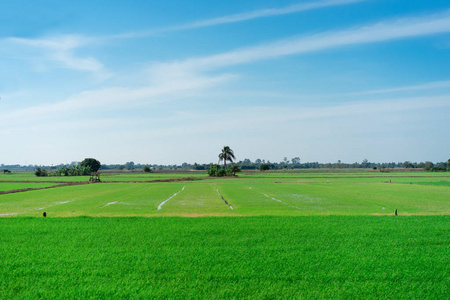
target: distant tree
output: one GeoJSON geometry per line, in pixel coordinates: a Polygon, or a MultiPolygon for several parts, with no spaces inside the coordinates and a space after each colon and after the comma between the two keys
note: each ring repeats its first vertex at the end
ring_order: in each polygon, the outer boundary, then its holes
{"type": "Polygon", "coordinates": [[[220,172],[221,175],[220,169],[221,170],[223,170],[219,164],[212,164],[208,170],[207,172],[209,176],[214,177],[218,177],[220,172]]]}
{"type": "Polygon", "coordinates": [[[259,168],[261,172],[262,171],[266,171],[270,169],[269,165],[264,163],[265,164],[261,164],[259,168]]]}
{"type": "Polygon", "coordinates": [[[424,170],[428,171],[432,169],[434,165],[432,162],[428,161],[427,160],[424,164],[423,169],[424,167],[424,170]]]}
{"type": "Polygon", "coordinates": [[[447,171],[447,168],[445,167],[445,163],[444,165],[435,165],[431,170],[431,171],[436,172],[441,172],[445,171],[443,172],[447,171]]]}
{"type": "Polygon", "coordinates": [[[131,162],[126,162],[125,164],[125,168],[129,170],[131,170],[135,169],[135,164],[132,160],[131,162]]]}
{"type": "Polygon", "coordinates": [[[12,172],[8,169],[3,169],[3,173],[6,174],[8,174],[12,172]]]}
{"type": "Polygon", "coordinates": [[[447,170],[449,170],[450,172],[450,159],[448,159],[447,164],[447,170]]]}
{"type": "Polygon", "coordinates": [[[300,164],[300,160],[301,161],[299,157],[295,157],[291,159],[292,164],[295,165],[296,165],[300,164]]]}
{"type": "Polygon", "coordinates": [[[80,164],[81,167],[89,167],[91,172],[96,172],[100,169],[101,165],[101,163],[97,160],[93,158],[85,158],[80,164]]]}
{"type": "Polygon", "coordinates": [[[143,167],[143,171],[146,173],[150,173],[151,171],[150,167],[147,165],[143,167]]]}
{"type": "Polygon", "coordinates": [[[230,170],[234,177],[235,175],[236,177],[236,173],[238,172],[241,172],[241,169],[239,165],[237,164],[233,164],[230,169],[230,170]]]}
{"type": "Polygon", "coordinates": [[[228,168],[227,167],[226,162],[228,161],[233,162],[233,159],[235,159],[235,156],[233,150],[228,146],[224,146],[224,147],[218,157],[219,157],[219,164],[223,159],[224,165],[224,169],[228,168]]]}
{"type": "Polygon", "coordinates": [[[364,159],[361,164],[361,168],[368,168],[369,167],[369,163],[367,159],[364,159]]]}
{"type": "Polygon", "coordinates": [[[44,169],[39,167],[36,167],[35,170],[35,175],[39,177],[43,177],[48,176],[48,174],[47,170],[44,169]]]}
{"type": "Polygon", "coordinates": [[[402,166],[405,168],[413,168],[414,166],[410,161],[406,161],[404,162],[403,162],[402,166]]]}
{"type": "Polygon", "coordinates": [[[192,168],[195,170],[206,170],[206,169],[205,165],[201,165],[196,163],[195,162],[192,168]]]}

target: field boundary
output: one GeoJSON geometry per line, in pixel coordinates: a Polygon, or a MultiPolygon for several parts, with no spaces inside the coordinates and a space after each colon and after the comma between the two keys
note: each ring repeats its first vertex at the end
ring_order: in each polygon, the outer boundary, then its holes
{"type": "Polygon", "coordinates": [[[218,194],[222,199],[225,203],[225,204],[229,206],[231,210],[234,210],[233,206],[229,204],[221,194],[216,186],[216,190],[218,194]]]}
{"type": "MultiPolygon", "coordinates": [[[[281,179],[279,178],[288,179],[354,179],[375,178],[432,178],[434,177],[426,176],[388,176],[382,175],[384,176],[322,176],[288,176],[276,176],[278,177],[272,176],[257,176],[241,177],[239,178],[252,179],[281,179]]],[[[442,176],[434,176],[437,177],[446,177],[450,178],[450,175],[446,175],[442,176]]]]}
{"type": "MultiPolygon", "coordinates": [[[[63,187],[68,186],[73,186],[78,185],[89,184],[89,182],[70,182],[66,183],[56,184],[54,186],[42,187],[33,188],[17,189],[6,191],[0,191],[0,195],[5,194],[19,193],[22,192],[39,190],[55,188],[63,187]]],[[[30,183],[28,182],[18,182],[21,183],[30,183]]],[[[40,183],[42,182],[37,182],[40,183]]]]}
{"type": "Polygon", "coordinates": [[[159,204],[157,210],[161,210],[163,205],[171,199],[180,193],[185,189],[185,186],[183,186],[183,188],[179,191],[174,194],[170,197],[159,204]]]}

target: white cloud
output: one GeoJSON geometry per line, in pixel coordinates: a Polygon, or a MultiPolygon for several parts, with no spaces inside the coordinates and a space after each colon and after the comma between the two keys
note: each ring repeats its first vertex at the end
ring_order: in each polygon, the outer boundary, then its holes
{"type": "Polygon", "coordinates": [[[283,56],[324,50],[339,47],[389,41],[393,40],[424,36],[450,32],[450,11],[444,13],[420,17],[402,18],[346,30],[329,32],[305,37],[298,37],[257,46],[237,50],[215,55],[197,58],[193,58],[178,62],[167,64],[166,67],[173,71],[178,68],[203,71],[264,60],[277,58],[283,56]]]}
{"type": "Polygon", "coordinates": [[[138,32],[132,32],[119,34],[109,37],[112,38],[136,38],[149,36],[163,32],[178,31],[215,26],[225,24],[241,22],[261,18],[296,13],[316,9],[328,7],[344,5],[367,1],[368,0],[321,0],[323,1],[318,1],[296,4],[279,8],[262,9],[243,13],[241,13],[215,18],[168,27],[138,32]]]}
{"type": "Polygon", "coordinates": [[[179,78],[167,76],[164,80],[158,81],[151,85],[137,88],[117,87],[98,90],[85,91],[74,95],[61,102],[46,104],[0,113],[0,119],[13,123],[22,120],[29,122],[34,119],[41,120],[44,114],[49,121],[53,117],[70,114],[76,111],[83,110],[88,110],[94,108],[101,108],[104,110],[117,110],[167,101],[173,99],[177,99],[188,96],[190,92],[203,91],[211,87],[229,81],[235,76],[228,74],[211,77],[189,76],[179,78]]]}
{"type": "Polygon", "coordinates": [[[433,89],[445,88],[449,88],[450,86],[450,81],[435,81],[437,82],[432,82],[421,84],[405,86],[385,89],[371,90],[362,92],[343,94],[346,95],[365,95],[374,94],[391,93],[396,92],[415,91],[433,89]]]}
{"type": "Polygon", "coordinates": [[[169,30],[179,30],[190,29],[213,26],[223,24],[239,22],[260,18],[274,16],[289,14],[326,7],[344,5],[365,1],[367,0],[326,0],[324,1],[318,1],[305,3],[301,3],[281,8],[262,9],[249,12],[230,15],[212,19],[189,23],[184,25],[170,27],[169,30]]]}
{"type": "Polygon", "coordinates": [[[32,56],[50,61],[56,62],[58,66],[74,70],[85,71],[95,73],[101,77],[107,77],[108,75],[103,65],[96,59],[92,57],[80,57],[75,54],[77,49],[84,47],[93,43],[93,39],[78,35],[65,35],[53,37],[35,39],[11,37],[5,40],[19,47],[23,47],[40,50],[40,52],[31,53],[32,56]]]}

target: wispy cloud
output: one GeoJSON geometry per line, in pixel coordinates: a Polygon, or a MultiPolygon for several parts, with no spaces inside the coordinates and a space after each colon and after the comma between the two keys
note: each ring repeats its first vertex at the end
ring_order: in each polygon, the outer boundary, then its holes
{"type": "Polygon", "coordinates": [[[164,32],[188,30],[225,24],[241,22],[261,18],[297,13],[299,12],[317,9],[335,6],[346,5],[366,1],[368,0],[325,0],[321,1],[317,1],[297,4],[279,8],[275,8],[263,9],[247,12],[235,14],[204,20],[178,25],[144,31],[125,33],[111,36],[117,38],[135,38],[149,36],[164,32]]]}
{"type": "MultiPolygon", "coordinates": [[[[349,45],[355,45],[428,35],[446,32],[450,32],[450,12],[413,18],[404,18],[348,30],[332,32],[280,41],[272,43],[205,57],[193,58],[178,62],[163,63],[155,64],[150,68],[152,85],[136,88],[109,88],[101,90],[80,93],[58,103],[29,108],[24,111],[18,111],[14,114],[8,113],[4,118],[25,114],[34,115],[38,111],[42,113],[51,113],[89,107],[110,107],[116,103],[120,105],[125,104],[129,105],[143,99],[148,103],[159,99],[182,96],[186,91],[201,91],[209,87],[227,82],[235,76],[228,74],[211,74],[207,72],[229,66],[255,62],[260,60],[277,58],[282,56],[322,50],[349,45]]],[[[15,39],[16,42],[52,50],[55,59],[60,55],[64,56],[68,52],[89,42],[79,37],[68,37],[59,39],[43,39],[37,40],[15,39]]],[[[377,94],[392,91],[402,91],[416,89],[423,89],[449,85],[448,81],[427,84],[366,92],[360,94],[377,94]]],[[[97,68],[95,63],[91,66],[88,62],[84,66],[80,61],[80,67],[92,71],[101,69],[101,65],[97,68]]]]}
{"type": "Polygon", "coordinates": [[[446,88],[450,88],[450,80],[448,81],[440,81],[432,82],[421,84],[405,86],[392,88],[384,89],[371,90],[362,92],[351,93],[343,94],[346,95],[365,95],[376,94],[391,93],[398,92],[413,91],[426,90],[433,89],[446,88]]]}
{"type": "Polygon", "coordinates": [[[386,21],[347,30],[328,32],[311,36],[291,38],[292,39],[277,41],[272,43],[246,48],[224,53],[210,56],[189,59],[184,61],[168,64],[165,67],[175,70],[177,68],[196,70],[208,70],[235,65],[244,64],[264,60],[277,58],[282,56],[319,51],[340,47],[373,43],[431,35],[450,32],[450,11],[443,13],[419,17],[403,18],[386,21]]]}
{"type": "Polygon", "coordinates": [[[439,90],[446,89],[450,88],[450,80],[445,81],[439,81],[423,83],[412,85],[396,87],[381,89],[376,89],[357,92],[342,93],[324,94],[299,94],[285,93],[253,91],[247,92],[246,91],[242,92],[242,91],[234,93],[227,92],[226,94],[229,98],[230,96],[239,97],[269,97],[283,99],[301,99],[305,100],[339,98],[353,96],[359,96],[372,95],[387,94],[418,91],[439,90]]]}
{"type": "Polygon", "coordinates": [[[74,70],[85,71],[95,73],[100,76],[105,77],[108,75],[103,65],[96,59],[92,57],[81,57],[76,55],[76,50],[91,44],[93,41],[89,38],[78,35],[64,35],[55,37],[34,39],[13,37],[7,38],[7,41],[14,45],[39,50],[42,52],[38,54],[34,54],[35,57],[46,60],[56,62],[61,67],[74,70]]]}
{"type": "Polygon", "coordinates": [[[70,96],[65,100],[60,102],[44,104],[12,111],[0,112],[0,119],[5,121],[22,120],[28,122],[34,119],[40,119],[43,114],[50,120],[57,117],[66,117],[71,114],[84,109],[100,108],[104,111],[111,110],[120,110],[125,108],[129,109],[138,106],[143,106],[180,98],[186,97],[192,92],[204,91],[211,87],[228,81],[234,77],[231,73],[212,77],[202,77],[196,76],[186,77],[179,79],[172,77],[162,81],[156,82],[150,85],[136,88],[124,87],[114,87],[97,90],[89,90],[70,96]]]}

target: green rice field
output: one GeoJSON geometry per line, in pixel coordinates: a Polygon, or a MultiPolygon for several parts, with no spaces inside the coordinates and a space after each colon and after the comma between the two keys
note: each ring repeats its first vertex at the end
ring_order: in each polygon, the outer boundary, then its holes
{"type": "Polygon", "coordinates": [[[450,299],[450,173],[263,173],[242,173],[238,178],[209,178],[202,174],[144,173],[102,174],[102,183],[87,183],[84,177],[56,177],[38,178],[31,174],[16,174],[0,175],[0,192],[17,190],[13,193],[0,194],[0,299],[75,298],[254,299],[352,298],[363,299],[450,299]],[[393,216],[396,208],[399,215],[393,216]]]}

